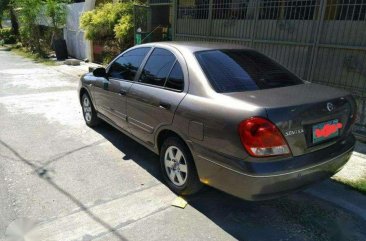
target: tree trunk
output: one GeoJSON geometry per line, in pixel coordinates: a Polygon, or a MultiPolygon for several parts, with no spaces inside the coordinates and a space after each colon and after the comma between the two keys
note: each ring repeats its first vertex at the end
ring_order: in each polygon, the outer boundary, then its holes
{"type": "Polygon", "coordinates": [[[9,9],[10,15],[12,28],[13,34],[19,38],[20,38],[19,31],[19,26],[17,18],[15,14],[15,12],[12,6],[10,4],[9,9]]]}

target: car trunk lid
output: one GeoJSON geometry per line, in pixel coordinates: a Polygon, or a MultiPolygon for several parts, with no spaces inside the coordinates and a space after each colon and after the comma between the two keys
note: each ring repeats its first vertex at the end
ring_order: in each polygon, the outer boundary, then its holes
{"type": "Polygon", "coordinates": [[[355,103],[353,98],[348,92],[330,87],[316,84],[303,84],[293,86],[245,92],[227,93],[226,95],[249,102],[266,109],[268,119],[275,123],[285,138],[290,148],[293,155],[297,156],[317,150],[321,149],[332,144],[348,134],[351,130],[351,122],[355,108],[355,103]]]}

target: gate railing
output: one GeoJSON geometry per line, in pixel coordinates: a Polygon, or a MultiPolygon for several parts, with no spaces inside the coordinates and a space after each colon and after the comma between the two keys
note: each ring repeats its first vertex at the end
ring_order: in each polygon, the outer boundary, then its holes
{"type": "Polygon", "coordinates": [[[358,117],[356,131],[366,136],[366,0],[360,0],[251,0],[185,0],[183,1],[175,1],[175,40],[195,40],[228,42],[246,45],[258,50],[277,60],[302,78],[306,80],[349,90],[354,94],[358,103],[358,117]]]}

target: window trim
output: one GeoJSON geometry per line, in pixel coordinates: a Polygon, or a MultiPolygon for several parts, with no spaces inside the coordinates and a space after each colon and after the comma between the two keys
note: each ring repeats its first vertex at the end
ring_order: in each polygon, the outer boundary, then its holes
{"type": "Polygon", "coordinates": [[[160,46],[156,47],[154,46],[148,54],[145,59],[142,63],[135,77],[134,84],[138,84],[166,90],[175,92],[180,93],[184,92],[185,91],[186,83],[186,78],[185,78],[183,70],[182,65],[179,61],[175,53],[174,53],[170,50],[160,46]],[[172,54],[173,54],[175,58],[175,62],[173,64],[167,76],[163,86],[161,86],[145,83],[141,82],[140,79],[141,74],[148,60],[156,48],[164,49],[164,50],[168,51],[172,54]],[[183,74],[183,89],[181,90],[174,89],[166,87],[165,86],[166,83],[169,76],[177,61],[180,66],[182,70],[183,74]]]}

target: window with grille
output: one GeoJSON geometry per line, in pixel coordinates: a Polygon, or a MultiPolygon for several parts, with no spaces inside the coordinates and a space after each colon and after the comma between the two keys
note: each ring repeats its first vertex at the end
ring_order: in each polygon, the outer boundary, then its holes
{"type": "Polygon", "coordinates": [[[183,19],[207,19],[209,14],[209,0],[178,0],[178,18],[183,19]]]}

